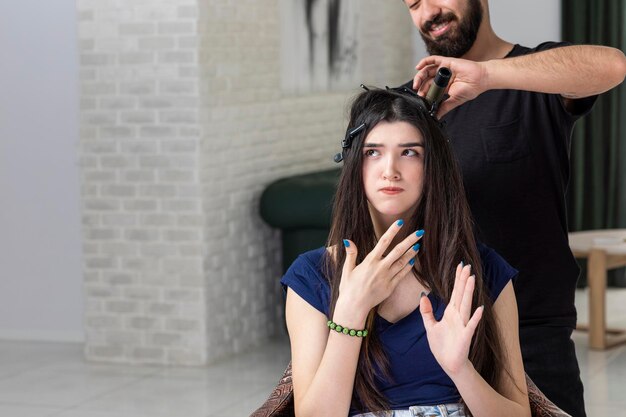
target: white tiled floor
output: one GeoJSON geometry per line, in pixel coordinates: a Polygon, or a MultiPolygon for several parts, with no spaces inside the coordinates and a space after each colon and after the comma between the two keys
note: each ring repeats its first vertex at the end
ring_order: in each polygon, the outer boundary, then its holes
{"type": "Polygon", "coordinates": [[[126,366],[85,363],[82,359],[81,346],[74,344],[0,342],[0,417],[193,417],[247,416],[266,399],[289,361],[289,352],[287,339],[272,341],[258,349],[204,368],[130,367],[126,366]]]}
{"type": "MultiPolygon", "coordinates": [[[[276,383],[289,359],[287,339],[274,340],[255,350],[204,368],[180,368],[134,367],[85,363],[82,359],[81,346],[73,344],[0,342],[0,417],[245,417],[263,402],[276,383]]],[[[586,391],[585,395],[589,417],[614,416],[626,417],[626,345],[604,352],[588,351],[586,333],[576,333],[574,337],[586,391]]],[[[609,290],[609,324],[626,328],[626,290],[609,290]]],[[[578,291],[577,298],[580,322],[586,321],[586,291],[578,291]]]]}
{"type": "MultiPolygon", "coordinates": [[[[582,332],[575,332],[574,337],[585,393],[586,410],[589,417],[626,417],[626,344],[606,351],[592,351],[588,349],[588,343],[587,334],[582,332]]],[[[609,326],[621,328],[626,328],[626,289],[609,289],[607,296],[607,321],[609,326]]],[[[578,290],[576,297],[576,302],[580,323],[587,323],[587,304],[588,290],[578,290]]]]}

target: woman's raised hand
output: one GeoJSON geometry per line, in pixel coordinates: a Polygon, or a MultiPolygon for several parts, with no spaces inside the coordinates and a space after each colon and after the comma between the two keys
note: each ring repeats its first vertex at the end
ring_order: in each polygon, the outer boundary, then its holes
{"type": "Polygon", "coordinates": [[[394,247],[385,257],[384,255],[403,224],[402,220],[398,220],[384,233],[374,248],[358,266],[356,262],[358,249],[352,241],[344,240],[346,254],[339,291],[339,297],[352,304],[354,308],[366,313],[391,295],[400,280],[409,274],[420,246],[416,242],[422,237],[423,231],[412,233],[394,247]]]}
{"type": "Polygon", "coordinates": [[[420,302],[420,309],[427,333],[427,337],[431,351],[439,364],[449,376],[456,374],[469,364],[468,354],[472,338],[483,313],[484,307],[480,307],[471,315],[473,293],[475,286],[475,276],[470,274],[471,266],[457,265],[455,281],[450,301],[441,320],[437,321],[434,316],[431,302],[426,296],[422,296],[420,302]]]}

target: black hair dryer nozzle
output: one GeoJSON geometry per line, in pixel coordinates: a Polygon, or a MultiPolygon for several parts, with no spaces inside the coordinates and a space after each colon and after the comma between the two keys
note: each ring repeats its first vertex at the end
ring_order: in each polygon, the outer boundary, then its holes
{"type": "Polygon", "coordinates": [[[427,93],[425,98],[428,103],[431,107],[431,113],[436,113],[436,109],[437,109],[444,96],[444,93],[452,75],[452,73],[449,68],[444,67],[439,68],[432,84],[427,93]]]}

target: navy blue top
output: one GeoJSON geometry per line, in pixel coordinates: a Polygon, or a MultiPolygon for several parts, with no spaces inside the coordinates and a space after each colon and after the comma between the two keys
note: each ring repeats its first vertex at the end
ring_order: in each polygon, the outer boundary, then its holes
{"type": "MultiPolygon", "coordinates": [[[[452,381],[438,364],[429,347],[419,307],[395,323],[391,323],[376,315],[376,328],[390,363],[390,370],[393,381],[378,380],[376,385],[389,401],[390,409],[401,409],[416,405],[427,405],[453,403],[460,401],[460,396],[452,381]]],[[[330,287],[322,272],[326,249],[322,247],[302,254],[293,263],[281,280],[284,290],[289,287],[312,306],[328,317],[330,304],[330,287]]],[[[507,283],[517,275],[517,271],[513,268],[493,250],[482,244],[477,244],[482,263],[485,283],[494,302],[507,283]]],[[[446,304],[431,292],[428,296],[433,306],[434,315],[437,320],[442,319],[446,304]]],[[[350,415],[358,414],[357,410],[351,409],[350,415]]]]}

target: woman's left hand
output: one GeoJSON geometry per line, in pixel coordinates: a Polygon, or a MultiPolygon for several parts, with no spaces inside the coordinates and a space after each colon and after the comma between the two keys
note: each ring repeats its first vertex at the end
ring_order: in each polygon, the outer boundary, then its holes
{"type": "Polygon", "coordinates": [[[471,265],[463,267],[460,263],[457,268],[454,286],[450,302],[446,308],[441,321],[437,321],[434,316],[431,302],[426,296],[422,296],[420,302],[420,309],[427,333],[427,337],[431,351],[441,367],[451,377],[459,372],[469,364],[468,354],[473,335],[482,315],[484,308],[480,307],[471,315],[473,293],[475,286],[475,276],[470,275],[471,265]]]}

